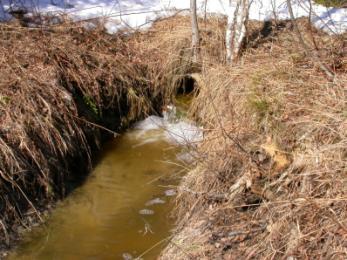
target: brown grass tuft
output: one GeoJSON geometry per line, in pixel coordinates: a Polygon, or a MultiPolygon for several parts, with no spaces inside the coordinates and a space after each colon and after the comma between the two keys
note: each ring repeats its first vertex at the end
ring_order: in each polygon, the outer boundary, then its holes
{"type": "Polygon", "coordinates": [[[17,232],[17,223],[29,227],[28,219],[40,218],[40,209],[46,206],[47,202],[65,196],[67,192],[66,183],[86,173],[91,164],[92,155],[104,138],[106,128],[119,132],[132,122],[149,113],[160,113],[163,105],[175,91],[180,79],[189,66],[189,62],[182,58],[189,43],[187,31],[174,39],[169,37],[170,33],[163,35],[153,31],[143,33],[108,35],[104,33],[101,26],[91,31],[85,30],[83,24],[66,23],[49,27],[35,28],[22,27],[17,24],[0,24],[0,114],[0,243],[9,243],[13,238],[8,236],[17,232]],[[159,50],[165,47],[170,54],[164,56],[159,50]]]}
{"type": "MultiPolygon", "coordinates": [[[[305,21],[300,19],[299,23],[307,41],[311,43],[314,38],[323,62],[334,70],[337,76],[336,83],[331,83],[300,47],[289,24],[282,23],[272,28],[265,36],[258,32],[264,31],[259,23],[252,23],[250,36],[239,64],[231,68],[224,65],[222,60],[214,63],[215,57],[205,56],[203,73],[195,77],[198,84],[198,94],[193,103],[191,112],[205,127],[205,137],[198,149],[200,156],[197,169],[188,174],[179,188],[178,205],[179,224],[176,234],[162,255],[162,259],[268,259],[323,258],[346,259],[347,233],[346,144],[347,140],[346,99],[347,74],[345,44],[342,38],[332,38],[320,32],[310,32],[305,21]]],[[[215,43],[213,38],[205,37],[204,42],[215,43]]],[[[211,48],[210,44],[201,48],[211,48]]]]}

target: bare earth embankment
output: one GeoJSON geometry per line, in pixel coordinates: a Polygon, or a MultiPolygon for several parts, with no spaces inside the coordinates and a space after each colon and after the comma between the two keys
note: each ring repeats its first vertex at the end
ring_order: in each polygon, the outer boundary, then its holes
{"type": "Polygon", "coordinates": [[[162,107],[168,100],[180,80],[179,73],[183,72],[187,65],[182,64],[179,54],[169,60],[156,51],[171,40],[158,41],[155,34],[148,32],[145,36],[141,33],[108,35],[101,26],[87,31],[82,24],[67,22],[58,26],[35,28],[23,27],[14,22],[0,25],[0,192],[0,251],[12,247],[24,231],[29,231],[33,225],[43,221],[52,203],[66,196],[73,187],[85,177],[92,165],[95,152],[99,149],[104,140],[128,127],[130,123],[149,114],[160,113],[162,107]],[[141,43],[145,37],[148,43],[141,43]]]}

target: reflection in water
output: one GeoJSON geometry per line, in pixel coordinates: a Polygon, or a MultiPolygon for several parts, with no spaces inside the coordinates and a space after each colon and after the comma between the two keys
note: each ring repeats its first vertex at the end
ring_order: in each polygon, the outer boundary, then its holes
{"type": "MultiPolygon", "coordinates": [[[[154,129],[144,134],[143,130],[133,130],[114,140],[108,144],[100,161],[92,174],[84,185],[78,189],[58,207],[52,215],[45,228],[40,228],[30,234],[27,240],[10,259],[121,259],[125,257],[137,256],[161,240],[168,236],[171,225],[168,216],[170,209],[169,197],[165,196],[166,186],[175,183],[170,177],[180,170],[178,166],[164,162],[168,160],[174,161],[179,148],[173,147],[162,138],[162,130],[154,129]],[[149,138],[151,142],[146,142],[149,138]]],[[[162,247],[157,247],[144,256],[145,259],[154,259],[162,247]]]]}

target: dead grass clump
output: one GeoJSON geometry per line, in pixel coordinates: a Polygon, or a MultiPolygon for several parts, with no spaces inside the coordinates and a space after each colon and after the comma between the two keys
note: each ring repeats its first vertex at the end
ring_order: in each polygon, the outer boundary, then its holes
{"type": "MultiPolygon", "coordinates": [[[[344,65],[347,55],[337,47],[345,44],[340,40],[321,33],[308,31],[306,23],[300,21],[300,28],[308,40],[314,38],[323,62],[336,72],[337,79],[334,84],[330,82],[311,59],[300,48],[290,26],[285,24],[250,46],[246,50],[239,65],[230,68],[220,63],[204,67],[202,74],[196,76],[200,91],[194,101],[191,112],[205,127],[205,139],[198,149],[201,156],[198,170],[192,171],[183,181],[178,198],[178,211],[181,217],[178,231],[161,258],[173,259],[177,254],[179,259],[201,258],[228,259],[247,258],[266,259],[325,258],[346,259],[347,235],[346,143],[347,139],[346,102],[347,70],[345,66],[335,67],[336,61],[344,65]]],[[[258,24],[253,24],[254,28],[259,28],[258,24]]]]}
{"type": "MultiPolygon", "coordinates": [[[[189,16],[176,16],[171,18],[157,21],[147,32],[138,32],[129,45],[132,50],[136,51],[139,62],[146,61],[148,65],[149,79],[153,80],[151,83],[155,86],[161,85],[169,94],[175,92],[181,86],[183,81],[189,74],[201,71],[201,64],[192,64],[191,35],[191,28],[189,16]]],[[[226,21],[220,18],[211,18],[207,24],[202,22],[201,31],[202,37],[201,59],[208,57],[208,63],[215,62],[223,57],[224,41],[224,35],[223,28],[226,21]],[[209,38],[209,42],[204,40],[209,38]]]]}
{"type": "MultiPolygon", "coordinates": [[[[159,111],[170,92],[156,82],[167,77],[168,70],[156,58],[156,53],[150,60],[146,43],[138,42],[145,39],[141,34],[130,36],[123,34],[111,36],[98,29],[86,31],[80,24],[67,23],[47,28],[25,28],[15,24],[0,24],[0,33],[0,109],[0,242],[8,244],[12,238],[8,235],[16,232],[17,224],[30,225],[26,220],[40,218],[40,207],[46,205],[48,201],[62,197],[66,194],[66,181],[83,173],[91,165],[91,155],[98,146],[105,132],[104,127],[115,131],[119,131],[133,121],[147,114],[159,111]]],[[[153,41],[158,42],[158,36],[153,36],[153,41]]]]}

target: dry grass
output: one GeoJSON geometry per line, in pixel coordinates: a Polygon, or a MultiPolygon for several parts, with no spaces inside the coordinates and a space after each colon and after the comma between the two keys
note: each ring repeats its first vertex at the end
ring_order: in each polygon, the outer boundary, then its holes
{"type": "Polygon", "coordinates": [[[160,112],[163,105],[173,94],[190,62],[181,58],[186,54],[185,49],[189,41],[183,33],[180,42],[169,37],[170,33],[163,35],[155,32],[111,35],[104,33],[101,26],[91,31],[85,30],[82,24],[68,23],[49,27],[32,29],[13,24],[0,24],[0,31],[0,165],[0,244],[8,244],[12,239],[11,234],[16,233],[19,224],[29,227],[28,219],[40,218],[40,209],[49,202],[66,195],[66,183],[72,178],[85,174],[90,166],[93,152],[97,150],[106,132],[101,130],[105,127],[114,131],[119,131],[135,120],[150,113],[160,112]],[[164,46],[172,54],[164,56],[158,51],[164,46]]]}
{"type": "MultiPolygon", "coordinates": [[[[347,81],[346,46],[344,39],[331,38],[319,32],[310,33],[306,21],[300,21],[300,27],[308,41],[314,37],[323,62],[331,67],[338,74],[335,84],[331,83],[300,47],[289,25],[284,22],[266,36],[253,37],[260,29],[259,24],[252,24],[250,40],[239,64],[231,69],[220,62],[210,62],[208,66],[204,66],[202,74],[195,76],[199,87],[191,112],[205,127],[205,140],[199,147],[200,159],[197,167],[183,180],[177,200],[179,221],[177,232],[172,241],[162,255],[162,259],[291,259],[299,258],[318,259],[346,259],[347,255],[347,172],[346,145],[347,141],[346,92],[347,81]]],[[[210,48],[214,42],[214,38],[206,38],[210,45],[201,48],[210,48]]],[[[205,64],[212,60],[207,55],[205,64]]]]}
{"type": "Polygon", "coordinates": [[[306,22],[299,22],[306,40],[316,46],[323,62],[336,72],[338,78],[334,84],[328,81],[318,67],[301,49],[288,23],[279,24],[273,28],[254,22],[239,65],[231,68],[224,64],[224,45],[225,19],[214,18],[205,23],[201,21],[201,63],[192,65],[190,58],[190,23],[187,17],[175,17],[157,22],[148,32],[138,32],[130,36],[107,36],[98,30],[86,33],[81,27],[55,27],[54,31],[30,30],[8,26],[1,26],[1,70],[0,92],[1,125],[0,162],[2,205],[1,211],[3,234],[15,216],[20,220],[29,206],[25,196],[37,206],[38,201],[57,194],[72,165],[79,163],[90,154],[91,139],[98,139],[93,126],[75,118],[81,118],[108,126],[108,116],[117,115],[119,125],[160,107],[163,99],[167,101],[188,74],[192,74],[199,86],[190,113],[205,127],[205,141],[198,146],[199,157],[197,168],[185,177],[179,189],[177,212],[180,220],[174,237],[161,257],[165,259],[213,259],[258,258],[262,259],[301,258],[346,258],[347,211],[346,160],[346,43],[343,39],[331,38],[317,31],[310,32],[306,22]],[[151,109],[153,103],[159,107],[151,109]]]}
{"type": "MultiPolygon", "coordinates": [[[[89,121],[101,124],[109,111],[113,111],[115,122],[120,122],[139,102],[137,96],[150,97],[142,93],[148,88],[141,72],[141,65],[135,67],[128,57],[121,39],[107,36],[99,30],[88,32],[78,25],[70,28],[62,26],[51,30],[32,30],[14,25],[2,24],[0,28],[0,70],[2,76],[0,80],[0,166],[1,220],[8,229],[6,233],[11,233],[11,223],[23,220],[28,208],[34,209],[33,214],[39,214],[35,208],[44,205],[44,201],[65,195],[65,182],[71,170],[87,169],[91,162],[90,158],[94,135],[98,141],[98,129],[84,122],[89,121]],[[134,92],[134,98],[128,98],[128,105],[124,96],[134,92]]],[[[130,120],[148,111],[151,107],[141,104],[144,109],[133,114],[130,120]]],[[[118,131],[113,124],[106,126],[118,131]]]]}

